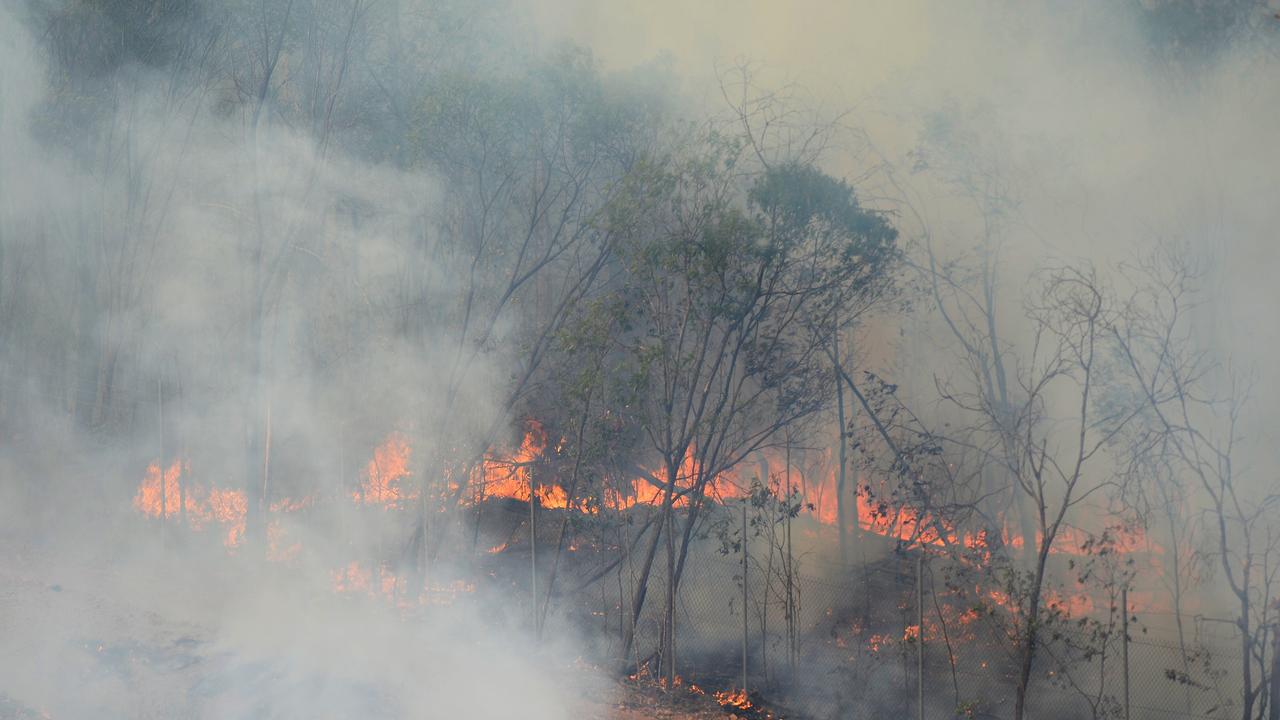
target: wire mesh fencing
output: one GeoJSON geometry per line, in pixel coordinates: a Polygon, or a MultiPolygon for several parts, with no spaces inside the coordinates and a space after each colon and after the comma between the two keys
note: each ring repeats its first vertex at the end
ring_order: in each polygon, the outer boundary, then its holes
{"type": "MultiPolygon", "coordinates": [[[[936,718],[1010,718],[1023,657],[1010,616],[967,606],[948,597],[943,581],[919,570],[914,557],[903,553],[835,572],[793,571],[752,556],[744,567],[741,555],[702,549],[689,553],[675,602],[674,657],[662,658],[666,576],[665,561],[653,563],[626,659],[655,673],[665,662],[673,663],[676,674],[711,690],[746,687],[777,713],[792,718],[921,717],[936,718]]],[[[1140,616],[1125,629],[1117,617],[1110,626],[1065,620],[1043,626],[1028,685],[1027,718],[1209,719],[1238,717],[1242,685],[1238,654],[1228,633],[1170,636],[1167,619],[1155,624],[1140,616]]],[[[602,653],[619,656],[630,627],[640,574],[634,564],[621,559],[610,571],[581,586],[575,594],[579,622],[596,623],[602,653]]]]}

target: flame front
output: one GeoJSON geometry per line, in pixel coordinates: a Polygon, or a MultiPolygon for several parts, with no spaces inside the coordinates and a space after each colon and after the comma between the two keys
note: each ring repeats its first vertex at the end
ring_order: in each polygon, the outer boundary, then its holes
{"type": "MultiPolygon", "coordinates": [[[[789,487],[804,512],[823,527],[838,523],[836,477],[827,457],[809,465],[792,464],[778,449],[765,449],[733,470],[705,479],[694,448],[689,449],[670,479],[665,468],[652,471],[642,467],[635,478],[606,478],[598,498],[569,496],[557,474],[563,442],[553,444],[543,424],[529,420],[519,446],[511,453],[492,448],[465,478],[469,487],[451,486],[470,503],[500,497],[529,503],[531,492],[543,508],[595,513],[605,508],[621,512],[637,506],[661,505],[667,487],[675,488],[677,507],[688,507],[693,484],[704,480],[707,501],[722,503],[747,496],[754,483],[764,482],[781,497],[789,487]]],[[[150,463],[132,501],[136,511],[148,517],[170,521],[180,518],[191,531],[200,531],[217,526],[223,544],[232,551],[243,544],[247,506],[245,491],[192,481],[187,460],[178,458],[162,470],[159,462],[150,463]]],[[[1025,539],[1003,527],[997,540],[985,530],[961,534],[938,518],[919,514],[912,508],[876,499],[890,496],[859,477],[852,480],[850,520],[862,532],[926,547],[948,545],[972,551],[973,563],[990,562],[995,547],[1023,548],[1025,539]]],[[[356,504],[387,510],[404,510],[419,494],[410,485],[412,448],[406,435],[393,431],[374,449],[350,498],[356,504]]],[[[1076,556],[1107,552],[1160,554],[1163,549],[1151,542],[1139,528],[1107,528],[1100,537],[1074,527],[1061,528],[1050,552],[1076,556]]],[[[335,592],[356,593],[392,598],[403,606],[411,595],[392,571],[381,566],[376,573],[354,562],[331,573],[335,592]]],[[[269,503],[266,521],[267,559],[277,562],[293,562],[304,550],[278,516],[303,510],[317,501],[315,495],[299,499],[281,498],[269,503]]],[[[1086,593],[1047,592],[1044,599],[1047,608],[1075,618],[1095,612],[1094,603],[1086,593]]],[[[1013,615],[1022,612],[1015,601],[997,589],[975,589],[977,596],[1013,615]]],[[[466,587],[431,588],[414,599],[418,604],[448,602],[466,587]]],[[[909,627],[906,636],[871,637],[873,647],[915,640],[922,629],[909,627]]],[[[488,554],[501,554],[507,546],[503,544],[488,548],[488,554]]],[[[934,629],[927,623],[923,635],[932,639],[934,629]]],[[[973,617],[955,617],[962,625],[973,617]]]]}
{"type": "Polygon", "coordinates": [[[184,512],[187,525],[193,530],[200,531],[212,524],[218,524],[223,530],[223,544],[230,549],[238,546],[243,538],[247,506],[244,491],[205,487],[202,483],[183,482],[182,476],[190,470],[184,461],[176,460],[161,474],[159,462],[150,463],[136,493],[133,504],[138,511],[152,518],[175,518],[184,512]]]}
{"type": "Polygon", "coordinates": [[[721,706],[725,708],[732,708],[740,710],[748,710],[754,707],[749,698],[747,691],[742,689],[737,689],[728,691],[718,691],[714,693],[714,697],[721,706]]]}
{"type": "MultiPolygon", "coordinates": [[[[159,462],[153,462],[148,466],[143,480],[138,488],[133,501],[134,507],[140,512],[151,517],[174,517],[180,512],[180,494],[179,479],[182,473],[182,461],[176,460],[164,471],[162,479],[159,462]]],[[[185,503],[189,512],[192,508],[191,499],[187,498],[185,503]]]]}
{"type": "Polygon", "coordinates": [[[409,469],[412,450],[407,438],[402,433],[394,432],[374,450],[373,455],[365,469],[360,489],[352,492],[352,497],[355,501],[368,505],[376,505],[388,509],[400,507],[407,501],[415,499],[418,493],[404,488],[403,483],[412,475],[409,469]]]}
{"type": "Polygon", "coordinates": [[[503,457],[499,452],[489,452],[472,476],[471,481],[478,497],[502,497],[528,502],[530,498],[530,488],[535,486],[538,503],[547,508],[567,508],[569,499],[563,488],[554,483],[537,483],[534,474],[536,464],[544,458],[548,443],[547,435],[542,425],[536,421],[530,420],[524,437],[518,449],[509,457],[503,457]]]}

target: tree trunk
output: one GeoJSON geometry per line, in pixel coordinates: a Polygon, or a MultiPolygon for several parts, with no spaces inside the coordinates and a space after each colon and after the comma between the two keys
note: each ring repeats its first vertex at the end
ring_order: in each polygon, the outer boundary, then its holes
{"type": "MultiPolygon", "coordinates": [[[[1242,696],[1242,720],[1252,720],[1256,694],[1254,690],[1252,676],[1252,635],[1250,623],[1250,601],[1247,591],[1240,596],[1241,613],[1239,621],[1239,628],[1241,635],[1241,653],[1243,691],[1242,696]]],[[[1248,575],[1245,574],[1243,587],[1248,588],[1248,575]]]]}
{"type": "Polygon", "coordinates": [[[157,383],[157,410],[159,454],[158,462],[160,483],[161,512],[160,512],[161,546],[165,545],[165,533],[167,509],[168,504],[166,475],[167,469],[167,452],[165,431],[163,381],[159,377],[157,383]]]}
{"type": "Polygon", "coordinates": [[[794,675],[795,670],[796,652],[795,584],[793,563],[794,559],[792,541],[792,517],[791,508],[793,488],[791,470],[791,461],[792,439],[789,428],[786,434],[785,463],[786,503],[787,511],[784,520],[784,533],[785,555],[784,559],[785,599],[784,607],[786,623],[788,672],[794,675]]]}
{"type": "Polygon", "coordinates": [[[1280,627],[1272,627],[1272,655],[1271,660],[1272,664],[1270,672],[1269,684],[1267,720],[1280,720],[1280,627]]]}
{"type": "Polygon", "coordinates": [[[255,544],[263,534],[262,497],[265,442],[263,438],[264,430],[265,400],[264,383],[262,378],[264,326],[262,301],[260,296],[251,312],[249,332],[246,414],[246,445],[244,486],[246,505],[244,540],[246,544],[255,544]]]}
{"type": "MultiPolygon", "coordinates": [[[[846,501],[846,487],[847,455],[845,407],[843,386],[838,367],[835,380],[837,405],[837,455],[838,469],[836,479],[837,520],[839,543],[839,563],[842,574],[848,567],[848,519],[846,501]]],[[[835,349],[838,354],[839,346],[837,338],[835,342],[835,349]]]]}
{"type": "Polygon", "coordinates": [[[118,358],[118,352],[111,334],[110,323],[108,323],[108,335],[97,381],[97,392],[94,405],[92,422],[94,426],[102,426],[109,417],[113,393],[113,386],[118,358]]]}
{"type": "Polygon", "coordinates": [[[1129,635],[1128,624],[1129,620],[1128,581],[1127,579],[1121,591],[1121,603],[1122,607],[1121,630],[1123,673],[1122,677],[1123,685],[1123,714],[1124,720],[1130,720],[1130,696],[1130,680],[1129,635]]]}
{"type": "MultiPolygon", "coordinates": [[[[675,644],[674,629],[676,574],[676,559],[674,535],[674,514],[673,503],[667,503],[664,509],[665,518],[663,523],[665,527],[667,563],[666,593],[664,613],[664,630],[662,634],[664,639],[661,656],[665,682],[668,689],[673,688],[674,678],[674,650],[675,644]]],[[[674,489],[676,475],[673,468],[669,468],[669,481],[674,489]]]]}
{"type": "Polygon", "coordinates": [[[916,700],[918,720],[924,720],[924,636],[923,619],[924,615],[923,574],[923,564],[925,551],[922,546],[918,551],[916,567],[916,588],[917,612],[916,616],[917,624],[917,695],[916,700]]]}
{"type": "Polygon", "coordinates": [[[535,642],[539,641],[541,631],[538,610],[537,571],[536,522],[536,491],[532,472],[529,468],[529,531],[530,553],[531,601],[530,608],[535,642]]]}
{"type": "MultiPolygon", "coordinates": [[[[539,624],[540,628],[545,622],[553,595],[570,516],[573,510],[574,500],[579,483],[586,423],[589,417],[591,404],[591,397],[588,393],[584,403],[577,434],[577,450],[568,491],[566,495],[566,509],[563,514],[559,530],[556,550],[552,563],[547,584],[545,600],[540,615],[539,624]]],[[[477,528],[479,524],[477,519],[477,528]]]]}
{"type": "Polygon", "coordinates": [[[1016,690],[1013,720],[1025,720],[1025,703],[1036,652],[1038,648],[1039,603],[1042,591],[1050,538],[1046,537],[1039,552],[1031,594],[1027,609],[1027,617],[1025,623],[1022,653],[1016,690]]]}
{"type": "MultiPolygon", "coordinates": [[[[622,649],[621,657],[625,659],[631,652],[635,637],[635,629],[641,615],[646,597],[648,583],[658,548],[663,532],[663,526],[660,522],[646,550],[645,557],[634,591],[631,610],[631,622],[627,624],[626,633],[622,649]]],[[[665,512],[668,504],[673,502],[674,498],[669,487],[660,511],[665,512]]]]}
{"type": "Polygon", "coordinates": [[[749,546],[747,533],[748,529],[747,520],[747,502],[744,498],[742,509],[742,534],[741,538],[742,546],[742,605],[741,609],[743,618],[742,653],[742,688],[745,694],[748,686],[748,665],[749,629],[747,609],[748,605],[748,554],[749,546]]]}

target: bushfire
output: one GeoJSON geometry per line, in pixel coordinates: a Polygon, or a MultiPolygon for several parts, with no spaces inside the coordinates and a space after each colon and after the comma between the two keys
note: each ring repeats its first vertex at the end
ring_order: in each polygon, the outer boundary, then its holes
{"type": "MultiPolygon", "coordinates": [[[[827,461],[816,471],[789,466],[782,450],[767,448],[758,452],[753,461],[707,481],[706,497],[722,503],[748,496],[753,478],[759,478],[781,494],[789,483],[804,513],[822,525],[835,526],[838,522],[836,472],[827,461]]],[[[561,444],[551,445],[543,425],[531,420],[521,443],[514,452],[490,451],[470,479],[476,490],[472,497],[497,497],[529,502],[530,487],[535,486],[539,506],[555,509],[569,507],[571,502],[557,478],[534,480],[535,467],[551,464],[549,448],[558,453],[561,444]]],[[[972,549],[988,548],[990,540],[984,530],[973,535],[958,533],[936,518],[919,516],[912,508],[877,500],[875,489],[861,476],[855,486],[856,517],[860,531],[902,541],[939,546],[950,543],[972,549]]],[[[651,471],[641,467],[636,477],[620,482],[607,482],[601,496],[606,507],[617,510],[662,503],[668,479],[665,468],[651,471]]],[[[1109,528],[1111,550],[1121,553],[1143,552],[1159,554],[1164,551],[1139,530],[1109,528]]],[[[1051,550],[1053,554],[1086,555],[1098,539],[1089,533],[1071,526],[1062,528],[1051,550]]],[[[676,493],[687,490],[701,472],[692,449],[687,452],[675,475],[676,493]]],[[[1001,544],[1015,549],[1025,547],[1024,539],[1005,527],[1001,533],[1001,544]]],[[[687,495],[679,495],[674,504],[678,507],[687,506],[687,495]]],[[[581,503],[584,512],[589,512],[589,504],[581,503]]]]}
{"type": "Polygon", "coordinates": [[[176,519],[185,523],[192,530],[198,532],[217,524],[223,536],[223,544],[230,549],[238,546],[243,538],[247,508],[243,491],[224,489],[184,479],[183,474],[189,474],[189,468],[183,460],[175,460],[162,474],[159,461],[150,464],[134,498],[133,505],[140,513],[155,518],[176,519]]]}
{"type": "MultiPolygon", "coordinates": [[[[448,486],[465,504],[500,498],[528,503],[532,494],[538,507],[588,513],[661,505],[668,485],[674,487],[676,507],[687,507],[692,486],[702,473],[692,449],[688,452],[670,481],[667,470],[638,468],[633,478],[608,480],[596,500],[570,497],[557,472],[563,442],[553,442],[543,424],[529,420],[520,443],[513,449],[491,448],[465,477],[467,488],[453,482],[448,486]]],[[[227,550],[234,551],[243,541],[247,508],[245,492],[193,479],[188,461],[177,458],[162,473],[159,461],[146,467],[132,504],[144,516],[178,523],[196,533],[215,528],[227,550]]],[[[805,515],[821,526],[837,525],[836,477],[829,461],[804,468],[788,463],[784,452],[766,448],[740,467],[706,480],[705,496],[709,502],[725,503],[748,496],[754,481],[766,483],[780,496],[789,488],[805,515]]],[[[859,531],[924,546],[954,544],[980,551],[990,546],[987,534],[961,535],[938,520],[880,500],[865,479],[857,478],[853,495],[859,531]]],[[[373,450],[348,498],[353,505],[386,511],[405,510],[419,498],[419,489],[411,484],[413,449],[406,434],[392,431],[373,450]]],[[[374,570],[353,561],[330,572],[333,591],[402,598],[408,594],[401,581],[385,567],[374,570]]],[[[267,560],[290,563],[304,551],[300,542],[290,538],[281,518],[316,503],[316,496],[299,499],[282,498],[269,502],[266,526],[268,545],[267,560]]],[[[1163,552],[1140,532],[1112,530],[1110,548],[1118,553],[1163,552]]],[[[1077,528],[1064,528],[1054,545],[1056,554],[1087,555],[1095,537],[1077,528]]],[[[1069,616],[1092,612],[1093,604],[1086,595],[1064,597],[1053,594],[1047,602],[1069,616]]],[[[450,586],[423,593],[418,603],[441,602],[465,590],[450,586]]],[[[1015,604],[997,589],[983,593],[994,604],[1016,613],[1015,604]]],[[[1001,541],[1006,547],[1021,548],[1026,541],[1005,529],[1001,541]]],[[[504,543],[489,549],[489,554],[499,554],[508,546],[504,543]]]]}

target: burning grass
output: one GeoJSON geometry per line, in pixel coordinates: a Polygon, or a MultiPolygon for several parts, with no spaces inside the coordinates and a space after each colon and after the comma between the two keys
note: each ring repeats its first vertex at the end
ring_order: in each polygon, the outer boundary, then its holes
{"type": "MultiPolygon", "coordinates": [[[[555,552],[560,523],[591,525],[613,513],[639,528],[662,500],[665,475],[640,468],[632,479],[605,478],[596,498],[569,497],[562,483],[561,443],[554,442],[543,427],[533,423],[514,451],[493,450],[469,472],[452,475],[466,478],[466,485],[455,484],[446,473],[442,486],[467,512],[474,565],[464,576],[425,576],[408,571],[413,564],[398,554],[404,540],[390,536],[394,553],[348,553],[340,565],[321,566],[314,585],[345,603],[381,606],[403,617],[423,615],[433,606],[476,604],[477,585],[520,598],[530,565],[529,516],[537,510],[538,554],[555,552]]],[[[910,581],[877,600],[899,603],[893,619],[865,622],[846,608],[804,632],[844,662],[873,664],[910,651],[922,641],[932,648],[955,647],[986,648],[1010,640],[998,630],[1015,625],[1021,609],[1004,588],[982,580],[970,580],[939,595],[921,623],[900,621],[915,610],[910,581]]],[[[317,538],[303,531],[314,518],[338,516],[377,529],[404,528],[424,506],[419,493],[429,489],[414,480],[413,449],[405,434],[391,433],[375,446],[349,489],[335,490],[328,496],[270,498],[265,509],[266,561],[295,569],[316,566],[315,559],[334,558],[333,547],[308,547],[317,538]]],[[[140,515],[197,533],[212,530],[231,554],[242,545],[247,507],[243,491],[196,482],[186,460],[176,460],[162,474],[159,463],[151,463],[138,486],[133,505],[140,515]]],[[[967,536],[932,518],[876,500],[873,491],[861,487],[856,503],[861,541],[878,555],[901,558],[917,551],[942,556],[944,545],[956,546],[977,570],[990,561],[999,547],[1018,549],[1024,540],[1005,529],[998,538],[982,532],[967,536]],[[917,549],[902,553],[905,544],[917,549]]],[[[596,717],[784,717],[777,704],[728,684],[724,678],[700,677],[669,688],[639,677],[623,682],[625,699],[596,717]]],[[[792,479],[801,500],[796,530],[812,548],[833,548],[838,545],[829,475],[810,479],[795,469],[792,479]]],[[[625,550],[619,542],[585,533],[563,538],[564,578],[578,571],[586,578],[625,550]]],[[[1064,617],[1080,618],[1098,610],[1086,592],[1069,584],[1046,592],[1045,604],[1064,617]]],[[[1064,563],[1096,551],[1100,543],[1093,535],[1072,529],[1056,545],[1064,563]]],[[[743,472],[718,477],[707,489],[713,505],[743,497],[743,472]]],[[[603,624],[607,635],[621,627],[621,603],[583,611],[583,626],[603,624]]],[[[1107,553],[1138,553],[1149,545],[1140,532],[1125,532],[1106,544],[1107,553]]],[[[687,489],[698,471],[690,454],[676,474],[675,487],[687,489]]],[[[786,471],[767,455],[757,464],[778,483],[786,471]]],[[[772,700],[795,701],[791,689],[773,687],[772,700]]],[[[981,671],[1004,675],[1005,671],[982,662],[981,671]]],[[[502,611],[523,617],[523,608],[502,611]]],[[[900,567],[891,574],[906,578],[900,567]]]]}
{"type": "MultiPolygon", "coordinates": [[[[560,478],[564,440],[556,441],[540,422],[529,420],[519,446],[509,450],[494,448],[465,476],[467,488],[451,482],[448,491],[478,510],[490,499],[528,504],[532,493],[542,510],[597,515],[605,510],[620,513],[661,504],[667,473],[637,468],[635,478],[604,478],[597,498],[569,498],[560,478]]],[[[158,461],[148,465],[133,498],[134,508],[144,517],[180,524],[196,534],[213,528],[228,551],[234,552],[243,543],[247,510],[245,491],[200,481],[186,460],[179,457],[162,470],[158,461]]],[[[745,496],[748,472],[770,479],[780,492],[784,483],[795,490],[803,514],[811,521],[802,530],[814,546],[833,546],[836,518],[834,473],[826,462],[806,468],[789,467],[780,453],[765,449],[755,460],[710,480],[706,493],[713,502],[725,503],[745,496]]],[[[989,563],[996,544],[1016,550],[1026,543],[1006,527],[996,539],[984,531],[963,535],[934,517],[918,516],[912,509],[884,501],[872,484],[860,479],[855,493],[858,530],[897,543],[911,542],[930,547],[955,546],[979,564],[989,563]]],[[[346,500],[349,505],[371,511],[409,511],[419,498],[419,488],[413,482],[413,448],[408,435],[394,430],[373,448],[346,500]]],[[[448,603],[467,592],[454,583],[412,592],[394,569],[376,560],[331,568],[330,585],[335,593],[380,596],[397,605],[448,603]]],[[[298,498],[280,497],[269,500],[266,523],[267,560],[284,564],[297,562],[306,552],[292,516],[304,514],[320,504],[333,505],[335,499],[310,495],[298,498]]],[[[1163,551],[1136,528],[1113,528],[1106,531],[1106,552],[1155,556],[1163,551]]],[[[1087,593],[1053,590],[1046,595],[1046,604],[1056,612],[1077,618],[1097,609],[1087,593]]],[[[1077,528],[1065,528],[1052,554],[1080,557],[1099,551],[1100,539],[1077,528]]],[[[1015,601],[998,588],[974,588],[974,596],[1015,616],[1020,610],[1015,601]]],[[[691,448],[673,478],[676,490],[687,490],[700,471],[691,448]]],[[[497,555],[519,546],[519,538],[510,536],[488,548],[487,555],[497,555]]],[[[865,641],[875,648],[895,643],[892,635],[872,635],[865,641]]],[[[584,546],[570,537],[570,553],[584,546]]],[[[678,498],[677,508],[687,505],[687,497],[678,498]]],[[[927,640],[935,634],[926,626],[927,640]]]]}
{"type": "Polygon", "coordinates": [[[628,677],[620,683],[614,705],[607,713],[591,717],[607,717],[613,720],[638,720],[642,718],[669,718],[681,720],[720,720],[724,718],[739,718],[743,720],[782,720],[785,716],[769,708],[758,694],[736,689],[709,691],[696,683],[677,676],[671,688],[667,688],[661,679],[656,680],[643,672],[628,677]]]}

